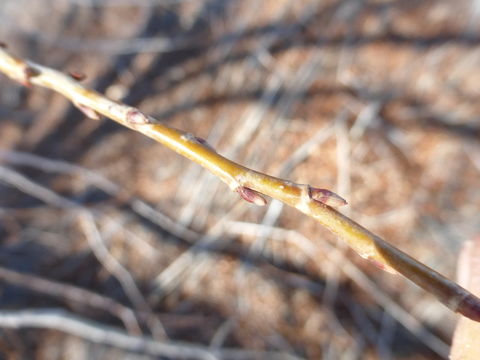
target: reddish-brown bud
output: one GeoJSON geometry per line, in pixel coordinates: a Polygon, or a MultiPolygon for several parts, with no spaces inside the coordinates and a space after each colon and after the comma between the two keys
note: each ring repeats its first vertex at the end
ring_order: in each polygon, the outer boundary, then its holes
{"type": "Polygon", "coordinates": [[[144,114],[137,109],[136,108],[132,108],[127,112],[126,117],[127,122],[133,125],[140,125],[149,124],[150,122],[149,118],[144,114]]]}
{"type": "Polygon", "coordinates": [[[78,103],[75,102],[74,105],[85,115],[89,118],[95,120],[100,120],[100,117],[96,111],[89,107],[85,105],[78,103]]]}
{"type": "Polygon", "coordinates": [[[480,305],[479,298],[472,294],[469,294],[459,301],[458,307],[454,310],[461,314],[475,321],[480,322],[480,305]]]}
{"type": "Polygon", "coordinates": [[[369,256],[365,258],[367,259],[367,260],[379,269],[391,274],[394,275],[398,274],[398,272],[390,266],[389,266],[370,256],[369,256]]]}
{"type": "Polygon", "coordinates": [[[70,77],[74,79],[75,80],[79,81],[83,81],[86,77],[87,76],[83,73],[79,71],[69,71],[68,73],[70,77]]]}
{"type": "Polygon", "coordinates": [[[240,195],[243,199],[251,203],[253,203],[259,206],[264,206],[268,203],[267,202],[258,192],[249,188],[243,186],[239,186],[236,190],[240,195]]]}
{"type": "Polygon", "coordinates": [[[23,79],[20,79],[21,84],[27,87],[31,87],[31,78],[32,78],[39,75],[40,73],[38,70],[26,64],[23,70],[23,79]]]}
{"type": "Polygon", "coordinates": [[[182,135],[182,139],[189,142],[193,142],[201,145],[205,147],[214,152],[216,152],[216,150],[204,139],[196,136],[190,133],[185,133],[182,135]]]}
{"type": "Polygon", "coordinates": [[[5,42],[1,41],[0,42],[0,48],[2,48],[6,49],[7,48],[7,44],[5,42]]]}
{"type": "Polygon", "coordinates": [[[216,152],[216,151],[205,139],[195,136],[194,135],[194,140],[196,141],[210,150],[216,152]]]}
{"type": "Polygon", "coordinates": [[[314,188],[309,186],[309,194],[310,198],[314,200],[325,204],[331,206],[343,206],[347,204],[347,201],[335,193],[329,190],[325,189],[314,188]]]}

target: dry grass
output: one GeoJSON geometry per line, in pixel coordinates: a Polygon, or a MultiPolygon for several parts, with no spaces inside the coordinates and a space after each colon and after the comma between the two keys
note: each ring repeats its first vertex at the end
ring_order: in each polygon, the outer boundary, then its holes
{"type": "MultiPolygon", "coordinates": [[[[478,234],[480,150],[478,117],[479,31],[472,2],[420,1],[156,1],[149,7],[103,0],[95,8],[86,0],[53,0],[49,2],[5,0],[0,3],[1,36],[15,52],[57,68],[83,71],[93,87],[178,127],[209,139],[218,151],[250,167],[297,181],[335,189],[352,204],[346,211],[359,222],[441,272],[454,278],[455,260],[462,242],[478,234]],[[302,144],[308,144],[299,155],[294,153],[302,144]]],[[[379,272],[347,251],[318,225],[273,201],[265,210],[242,202],[213,176],[148,139],[110,123],[87,120],[61,97],[36,89],[28,91],[2,80],[0,84],[0,181],[0,252],[2,267],[85,289],[112,299],[132,309],[144,335],[162,339],[162,326],[172,344],[182,341],[215,349],[273,351],[308,358],[446,358],[455,319],[450,312],[403,279],[379,272]],[[90,216],[80,221],[68,201],[82,205],[90,216]],[[25,182],[23,187],[7,176],[14,170],[25,182]]],[[[2,330],[0,345],[5,358],[154,358],[146,346],[132,352],[120,347],[95,344],[95,339],[68,336],[59,331],[37,330],[2,330]]],[[[132,331],[124,321],[79,297],[78,301],[29,287],[28,282],[0,275],[3,279],[1,303],[3,309],[63,309],[83,320],[132,331]]],[[[222,357],[266,358],[273,353],[223,353],[222,357]]]]}

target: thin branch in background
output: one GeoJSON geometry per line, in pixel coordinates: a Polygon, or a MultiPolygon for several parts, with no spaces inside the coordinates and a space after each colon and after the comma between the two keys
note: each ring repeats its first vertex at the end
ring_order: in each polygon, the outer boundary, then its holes
{"type": "Polygon", "coordinates": [[[70,200],[60,196],[51,190],[34,182],[17,172],[7,167],[0,166],[0,181],[1,181],[10,185],[25,193],[29,194],[42,201],[53,206],[66,209],[71,208],[76,208],[77,204],[70,200]]]}
{"type": "Polygon", "coordinates": [[[222,235],[222,230],[224,222],[234,215],[233,214],[237,215],[242,210],[240,204],[242,203],[238,203],[214,224],[209,228],[208,233],[199,236],[196,242],[179,256],[171,263],[153,280],[154,288],[153,294],[149,297],[151,301],[158,301],[179,286],[181,281],[185,279],[190,274],[198,276],[200,270],[206,268],[211,260],[213,255],[205,251],[201,251],[219,244],[221,240],[226,243],[229,239],[222,235]]]}
{"type": "Polygon", "coordinates": [[[124,291],[139,311],[151,314],[148,318],[148,324],[153,333],[160,338],[166,337],[165,331],[159,320],[154,316],[150,307],[143,297],[134,280],[130,273],[109,253],[102,240],[94,221],[94,217],[89,209],[83,207],[34,182],[15,171],[6,167],[0,166],[0,180],[12,186],[14,186],[26,193],[47,203],[54,206],[73,210],[79,217],[82,226],[92,251],[106,269],[118,279],[124,291]]]}
{"type": "Polygon", "coordinates": [[[275,198],[311,217],[335,234],[343,239],[361,256],[373,262],[383,269],[392,272],[398,272],[438,298],[448,308],[474,320],[480,321],[480,299],[462,287],[421,263],[369,231],[351,219],[329,206],[330,201],[333,197],[322,200],[314,199],[312,191],[321,190],[306,184],[297,184],[290,181],[270,176],[245,167],[222,156],[191,134],[167,126],[144,114],[138,109],[110,100],[99,93],[85,87],[70,77],[58,71],[13,56],[4,49],[0,49],[0,71],[23,85],[39,85],[56,91],[68,98],[80,109],[85,109],[105,116],[131,129],[139,132],[161,143],[180,154],[208,169],[228,185],[232,190],[237,191],[247,188],[257,193],[275,198]]]}
{"type": "Polygon", "coordinates": [[[221,325],[215,332],[210,342],[210,348],[215,349],[221,349],[228,336],[229,336],[232,331],[233,328],[237,325],[237,321],[233,316],[225,321],[221,324],[221,325]]]}
{"type": "MultiPolygon", "coordinates": [[[[133,199],[132,206],[139,213],[161,226],[165,226],[171,233],[195,244],[184,255],[179,257],[165,269],[154,281],[155,287],[154,294],[150,297],[158,302],[160,294],[165,295],[179,285],[180,278],[186,275],[185,271],[189,269],[191,273],[195,267],[197,270],[199,266],[192,266],[192,262],[198,250],[212,245],[220,240],[220,237],[213,236],[215,228],[221,228],[214,226],[208,234],[204,235],[195,232],[176,223],[144,202],[138,199],[133,199]]],[[[51,205],[57,207],[77,210],[83,214],[91,213],[92,217],[103,215],[98,213],[93,209],[88,209],[32,181],[14,170],[0,166],[0,180],[20,189],[26,193],[51,205]]],[[[0,152],[0,157],[15,163],[43,168],[45,170],[60,172],[78,172],[101,188],[114,194],[119,192],[118,186],[99,175],[84,168],[59,161],[54,161],[30,154],[13,152],[0,152]]],[[[145,308],[144,300],[137,300],[143,296],[131,294],[133,302],[137,304],[140,310],[152,312],[145,308]]],[[[205,264],[207,254],[202,255],[203,262],[197,258],[197,265],[205,264]]],[[[127,279],[123,282],[127,289],[131,282],[127,279]]],[[[101,251],[95,255],[102,257],[105,253],[101,251]]],[[[151,321],[156,321],[154,317],[149,317],[151,321]]],[[[125,271],[121,271],[119,275],[123,275],[125,271]]]]}
{"type": "MultiPolygon", "coordinates": [[[[199,237],[199,234],[185,227],[171,219],[166,215],[140,199],[128,194],[127,190],[122,188],[118,185],[100,174],[87,168],[60,160],[55,160],[29,153],[11,150],[7,151],[0,150],[0,160],[4,160],[11,164],[31,167],[43,171],[81,176],[87,183],[95,186],[110,195],[118,197],[128,203],[134,212],[158,225],[173,235],[192,243],[199,237]]],[[[155,248],[127,228],[122,229],[127,235],[126,240],[135,239],[136,241],[131,243],[139,250],[147,257],[158,251],[155,248]]],[[[115,220],[104,214],[97,214],[102,216],[109,222],[115,220]]],[[[89,209],[96,217],[97,215],[96,209],[89,209]]]]}
{"type": "Polygon", "coordinates": [[[74,164],[61,160],[56,160],[37,155],[36,154],[12,150],[4,150],[0,149],[0,160],[5,161],[11,164],[31,167],[45,172],[78,175],[85,179],[88,183],[96,186],[110,195],[118,195],[121,191],[120,187],[100,174],[96,172],[74,164]]]}
{"type": "Polygon", "coordinates": [[[122,288],[133,303],[136,309],[142,312],[150,313],[152,315],[148,318],[150,327],[156,338],[162,339],[167,337],[166,331],[161,323],[154,314],[150,306],[146,301],[129,271],[124,267],[117,260],[109,251],[105,245],[100,232],[96,224],[93,216],[88,212],[81,212],[79,215],[80,225],[84,232],[93,253],[102,264],[104,268],[116,278],[121,284],[122,288]]]}
{"type": "Polygon", "coordinates": [[[33,39],[40,43],[43,43],[50,46],[63,49],[73,53],[101,53],[111,55],[126,55],[140,53],[151,53],[160,54],[190,49],[195,49],[196,39],[188,39],[152,38],[116,39],[102,39],[88,40],[80,38],[69,38],[64,36],[60,37],[37,32],[32,33],[19,29],[16,31],[27,34],[33,39]]]}
{"type": "MultiPolygon", "coordinates": [[[[49,189],[31,180],[13,169],[0,165],[0,180],[19,190],[52,206],[60,208],[73,210],[77,209],[90,212],[97,216],[102,216],[109,222],[119,222],[114,219],[93,209],[88,209],[73,201],[56,193],[49,189]]],[[[0,158],[4,158],[17,164],[21,164],[52,171],[61,172],[78,172],[89,179],[101,189],[112,195],[117,195],[121,196],[121,189],[115,184],[95,173],[80,167],[59,161],[55,161],[34,155],[24,153],[6,152],[0,151],[0,158]]],[[[174,222],[164,215],[153,209],[147,204],[135,198],[132,202],[132,208],[137,209],[139,214],[145,214],[145,217],[160,225],[175,231],[174,233],[184,234],[189,232],[178,226],[175,226],[174,222]]],[[[157,252],[157,250],[134,233],[127,229],[123,229],[129,236],[125,238],[148,258],[153,254],[157,252]]]]}
{"type": "Polygon", "coordinates": [[[246,350],[230,348],[212,349],[199,345],[193,345],[189,343],[168,341],[160,342],[147,337],[133,336],[114,328],[106,326],[96,322],[86,320],[64,311],[53,309],[41,309],[39,310],[0,311],[0,327],[7,328],[36,328],[56,330],[79,337],[94,343],[109,345],[124,350],[157,356],[162,356],[174,359],[190,359],[211,360],[224,359],[239,360],[258,359],[299,360],[302,358],[283,352],[246,350]]]}
{"type": "Polygon", "coordinates": [[[0,266],[0,278],[9,283],[28,288],[29,289],[49,296],[61,298],[67,301],[79,303],[97,309],[107,312],[121,319],[129,333],[133,335],[139,335],[143,333],[136,319],[134,312],[129,308],[110,298],[106,297],[85,289],[32,275],[21,273],[0,266]]]}
{"type": "Polygon", "coordinates": [[[187,2],[191,1],[193,0],[67,0],[68,2],[79,6],[90,7],[129,7],[133,6],[138,7],[147,7],[164,6],[176,5],[187,2]]]}

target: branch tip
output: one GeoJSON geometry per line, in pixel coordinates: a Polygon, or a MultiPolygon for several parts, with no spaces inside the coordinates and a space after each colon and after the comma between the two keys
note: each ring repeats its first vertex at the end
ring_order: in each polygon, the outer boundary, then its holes
{"type": "Polygon", "coordinates": [[[480,299],[472,294],[467,294],[458,305],[457,312],[475,321],[480,322],[480,299]]]}
{"type": "Polygon", "coordinates": [[[7,49],[8,47],[6,43],[2,41],[0,41],[0,48],[7,49]]]}
{"type": "Polygon", "coordinates": [[[346,200],[341,197],[337,194],[329,190],[325,189],[316,188],[309,186],[309,196],[312,200],[320,202],[330,206],[338,207],[339,206],[343,206],[348,204],[346,200]]]}
{"type": "Polygon", "coordinates": [[[247,187],[241,186],[239,186],[236,190],[240,195],[242,198],[248,202],[253,203],[256,205],[260,206],[264,206],[268,203],[267,202],[264,197],[261,196],[258,192],[247,187]]]}

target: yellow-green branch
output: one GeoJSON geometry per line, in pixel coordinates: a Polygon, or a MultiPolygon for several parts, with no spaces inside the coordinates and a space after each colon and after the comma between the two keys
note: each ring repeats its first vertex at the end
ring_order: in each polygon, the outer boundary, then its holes
{"type": "Polygon", "coordinates": [[[51,89],[71,100],[73,104],[91,118],[98,119],[100,114],[153,139],[206,168],[221,179],[233,190],[238,192],[244,200],[263,206],[266,202],[262,194],[279,200],[293,207],[316,220],[322,225],[344,240],[361,256],[373,262],[382,269],[393,273],[398,272],[438,298],[441,302],[454,311],[480,322],[480,299],[458,285],[383,240],[331,207],[346,204],[343,199],[329,190],[315,188],[309,185],[298,184],[261,173],[242,166],[220,155],[203,140],[193,135],[167,126],[144,114],[136,108],[113,101],[101,94],[85,87],[78,82],[78,76],[74,74],[69,75],[11,55],[5,48],[0,48],[0,72],[26,86],[37,85],[51,89]]]}

